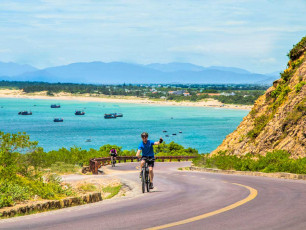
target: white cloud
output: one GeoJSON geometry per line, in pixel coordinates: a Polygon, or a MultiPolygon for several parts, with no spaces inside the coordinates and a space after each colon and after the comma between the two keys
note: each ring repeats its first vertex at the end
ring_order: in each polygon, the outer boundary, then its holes
{"type": "Polygon", "coordinates": [[[276,59],[274,58],[265,58],[263,59],[259,59],[259,62],[262,63],[267,64],[271,64],[276,63],[276,59]]]}
{"type": "Polygon", "coordinates": [[[40,66],[58,65],[76,61],[96,60],[107,61],[127,61],[140,63],[147,62],[167,62],[181,60],[194,63],[229,65],[245,64],[247,69],[256,68],[269,68],[269,64],[274,65],[273,70],[285,62],[287,50],[306,32],[306,3],[298,0],[289,1],[281,0],[276,5],[274,1],[264,0],[253,1],[243,0],[222,0],[210,1],[188,0],[165,0],[161,1],[139,0],[126,1],[122,0],[107,0],[103,1],[93,0],[29,0],[25,1],[11,0],[0,0],[0,50],[7,50],[11,52],[1,52],[1,60],[21,61],[40,66]],[[269,57],[275,58],[273,64],[269,57]]]}

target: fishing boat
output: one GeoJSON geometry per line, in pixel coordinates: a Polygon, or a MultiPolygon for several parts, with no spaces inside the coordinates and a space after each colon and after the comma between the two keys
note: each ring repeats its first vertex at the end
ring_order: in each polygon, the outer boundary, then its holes
{"type": "Polygon", "coordinates": [[[174,136],[178,134],[174,133],[172,135],[174,136]]]}
{"type": "Polygon", "coordinates": [[[91,139],[87,139],[86,142],[91,142],[91,139]]]}
{"type": "Polygon", "coordinates": [[[17,114],[19,115],[32,115],[32,112],[30,111],[22,111],[17,114]]]}
{"type": "Polygon", "coordinates": [[[58,104],[59,105],[55,104],[53,104],[49,107],[54,108],[59,108],[62,107],[58,104]]]}
{"type": "Polygon", "coordinates": [[[110,114],[105,114],[104,117],[106,119],[112,119],[118,117],[114,114],[112,113],[110,114]]]}
{"type": "Polygon", "coordinates": [[[163,133],[166,133],[168,131],[164,130],[163,129],[163,133]]]}
{"type": "Polygon", "coordinates": [[[83,111],[77,110],[75,113],[75,115],[85,115],[85,112],[83,111]]]}
{"type": "Polygon", "coordinates": [[[179,133],[182,133],[182,131],[179,131],[179,133]]]}
{"type": "Polygon", "coordinates": [[[123,114],[121,113],[115,113],[115,116],[118,117],[123,117],[123,114]]]}
{"type": "Polygon", "coordinates": [[[52,121],[57,122],[63,122],[63,118],[54,118],[54,120],[52,121]]]}

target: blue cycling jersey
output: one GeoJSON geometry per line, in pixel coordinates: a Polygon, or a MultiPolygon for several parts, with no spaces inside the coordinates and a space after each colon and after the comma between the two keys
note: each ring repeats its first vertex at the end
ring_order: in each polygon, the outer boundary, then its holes
{"type": "Polygon", "coordinates": [[[153,149],[154,141],[149,140],[148,139],[146,144],[142,141],[139,145],[138,149],[141,150],[142,150],[142,156],[145,157],[154,157],[154,153],[153,149]]]}

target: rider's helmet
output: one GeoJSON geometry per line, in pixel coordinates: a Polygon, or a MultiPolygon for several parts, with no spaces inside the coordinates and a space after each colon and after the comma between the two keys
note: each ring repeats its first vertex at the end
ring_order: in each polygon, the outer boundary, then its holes
{"type": "Polygon", "coordinates": [[[142,139],[144,137],[148,137],[149,136],[147,132],[143,132],[141,135],[142,139]]]}

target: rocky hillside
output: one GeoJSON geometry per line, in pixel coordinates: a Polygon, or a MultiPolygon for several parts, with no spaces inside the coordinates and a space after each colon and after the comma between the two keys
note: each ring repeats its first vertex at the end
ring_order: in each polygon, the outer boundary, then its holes
{"type": "Polygon", "coordinates": [[[290,59],[288,63],[288,68],[281,74],[281,78],[273,83],[273,86],[268,89],[265,94],[256,101],[251,111],[243,120],[236,130],[227,136],[223,142],[212,154],[224,151],[228,154],[244,155],[248,153],[263,155],[272,150],[287,150],[294,158],[299,157],[306,157],[306,95],[306,36],[296,45],[295,45],[288,55],[290,59]]]}

